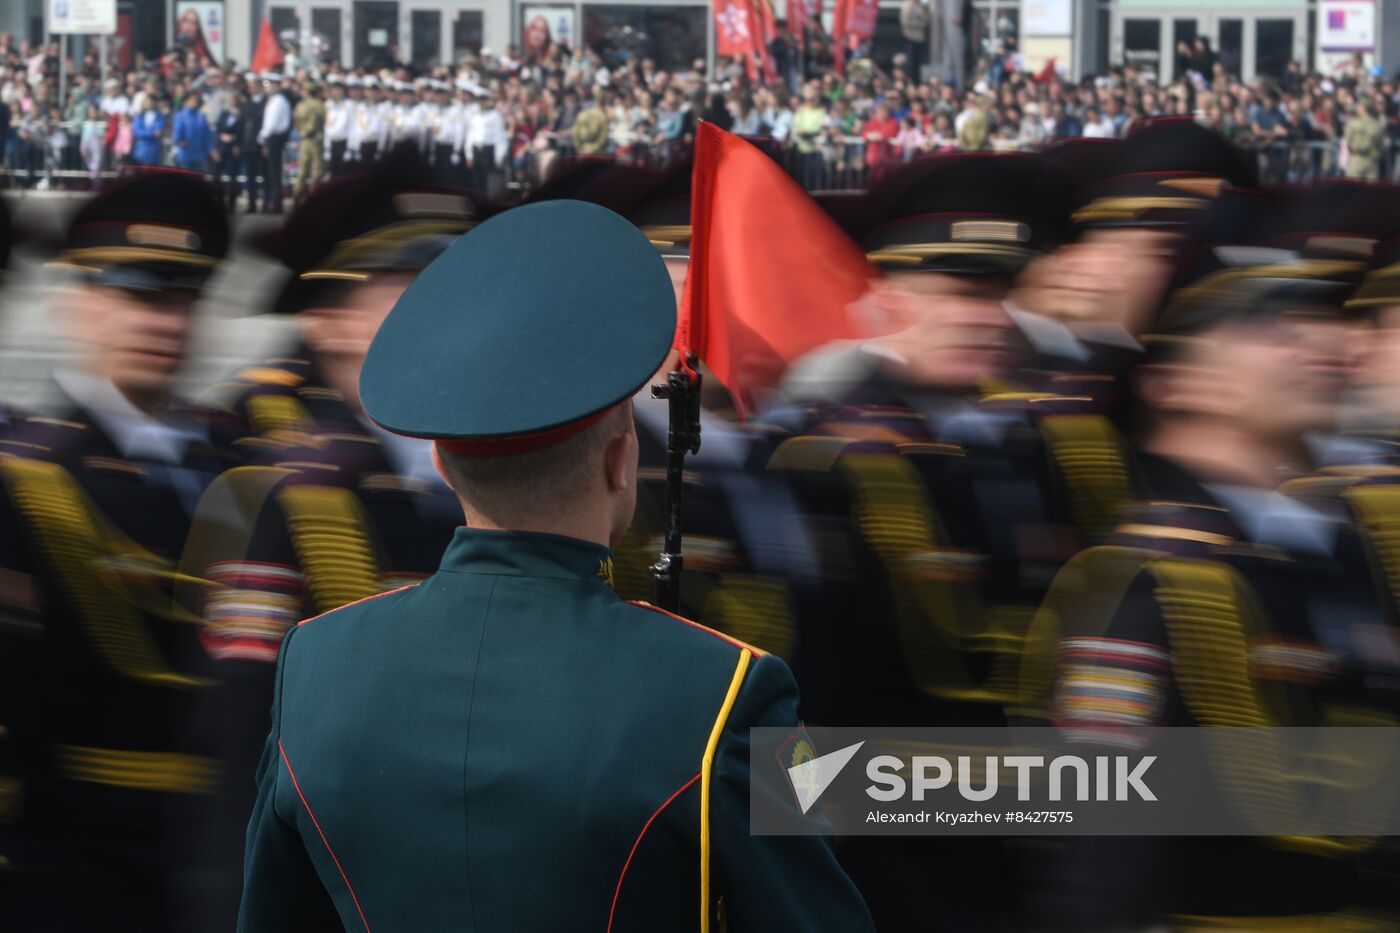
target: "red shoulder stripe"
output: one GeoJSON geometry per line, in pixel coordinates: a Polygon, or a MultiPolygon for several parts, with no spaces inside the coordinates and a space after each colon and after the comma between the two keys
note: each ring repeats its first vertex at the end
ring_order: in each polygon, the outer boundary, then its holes
{"type": "Polygon", "coordinates": [[[377,599],[398,593],[418,585],[417,581],[382,593],[371,595],[303,620],[297,623],[299,627],[344,609],[377,599]]]}
{"type": "Polygon", "coordinates": [[[370,933],[370,929],[360,904],[346,873],[315,816],[301,789],[297,778],[280,739],[278,740],[278,748],[285,766],[290,776],[295,789],[303,805],[342,878],[358,912],[366,933],[370,933]]]}
{"type": "Polygon", "coordinates": [[[767,656],[768,652],[721,632],[646,602],[638,600],[627,600],[629,604],[650,610],[661,614],[711,635],[740,649],[747,650],[755,657],[767,656]]]}
{"type": "Polygon", "coordinates": [[[664,810],[668,807],[684,792],[700,780],[701,774],[697,773],[678,789],[668,798],[658,808],[646,821],[636,839],[625,862],[615,890],[609,917],[607,932],[611,933],[623,883],[632,861],[651,825],[664,810]]]}

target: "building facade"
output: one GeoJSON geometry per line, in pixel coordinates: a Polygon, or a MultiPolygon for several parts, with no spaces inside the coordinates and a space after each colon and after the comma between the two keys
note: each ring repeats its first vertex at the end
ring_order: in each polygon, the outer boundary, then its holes
{"type": "MultiPolygon", "coordinates": [[[[1112,64],[1132,64],[1169,82],[1188,65],[1180,50],[1203,38],[1227,69],[1246,78],[1281,76],[1291,60],[1327,74],[1354,67],[1358,52],[1365,68],[1378,65],[1389,74],[1400,70],[1400,0],[929,0],[933,15],[928,60],[933,70],[951,77],[975,67],[978,59],[1019,51],[1026,67],[1038,72],[1052,61],[1058,72],[1076,79],[1102,72],[1112,64]]],[[[266,14],[278,34],[326,60],[338,60],[345,66],[375,66],[399,59],[423,67],[457,61],[467,53],[526,46],[544,35],[573,44],[582,42],[618,57],[651,57],[663,68],[679,68],[713,55],[713,29],[709,4],[686,0],[117,0],[119,35],[114,41],[121,59],[137,50],[153,56],[178,34],[177,24],[198,16],[217,56],[247,63],[255,47],[260,19],[266,14]]],[[[35,40],[42,38],[47,0],[0,1],[0,30],[35,40]]],[[[874,44],[875,57],[886,64],[907,47],[899,29],[899,0],[881,0],[874,44]]],[[[828,25],[836,0],[825,0],[828,25]]],[[[774,0],[780,19],[788,0],[774,0]]]]}

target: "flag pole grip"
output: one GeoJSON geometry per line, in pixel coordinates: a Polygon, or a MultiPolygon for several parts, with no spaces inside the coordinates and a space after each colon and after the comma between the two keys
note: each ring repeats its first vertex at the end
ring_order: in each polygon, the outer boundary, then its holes
{"type": "Polygon", "coordinates": [[[652,397],[668,400],[668,419],[664,547],[652,569],[655,604],[668,611],[678,613],[680,606],[680,580],[684,562],[682,543],[681,511],[685,460],[687,453],[697,453],[700,447],[700,374],[693,369],[693,360],[686,360],[669,374],[664,384],[655,384],[651,387],[652,397]]]}

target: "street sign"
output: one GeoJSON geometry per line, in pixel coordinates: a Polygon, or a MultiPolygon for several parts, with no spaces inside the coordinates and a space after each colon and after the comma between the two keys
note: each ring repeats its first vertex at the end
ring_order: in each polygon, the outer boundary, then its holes
{"type": "Polygon", "coordinates": [[[117,31],[117,0],[48,0],[46,7],[49,33],[61,35],[77,34],[90,35],[110,35],[117,31]]]}

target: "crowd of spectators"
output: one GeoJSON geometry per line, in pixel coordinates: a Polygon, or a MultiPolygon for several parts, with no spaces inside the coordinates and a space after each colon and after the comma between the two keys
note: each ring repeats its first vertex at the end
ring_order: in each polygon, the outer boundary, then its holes
{"type": "MultiPolygon", "coordinates": [[[[292,104],[330,77],[375,76],[384,88],[438,80],[450,88],[466,83],[500,113],[507,142],[494,182],[538,180],[559,153],[609,153],[627,161],[666,161],[685,148],[697,119],[706,119],[738,134],[765,138],[807,188],[858,187],[889,164],[930,152],[1030,148],[1056,137],[1122,137],[1136,122],[1162,116],[1192,117],[1243,146],[1257,147],[1265,180],[1339,174],[1375,178],[1388,173],[1391,144],[1400,134],[1400,84],[1356,64],[1330,76],[1307,72],[1291,61],[1281,75],[1242,81],[1203,41],[1180,48],[1168,82],[1128,65],[1073,84],[1049,67],[1035,74],[1026,68],[1010,35],[975,60],[962,84],[912,69],[927,44],[910,39],[904,50],[881,61],[853,52],[839,73],[827,42],[815,31],[801,50],[785,36],[773,43],[770,68],[728,57],[667,72],[643,56],[605,57],[593,48],[570,49],[527,31],[528,53],[514,46],[423,71],[389,61],[377,68],[343,68],[337,61],[313,62],[288,48],[282,92],[292,104]]],[[[65,99],[60,99],[58,48],[0,37],[0,153],[17,184],[49,186],[126,164],[174,164],[221,174],[220,157],[259,146],[256,126],[244,117],[262,82],[237,62],[216,63],[188,48],[103,71],[95,49],[68,63],[65,99]]]]}

